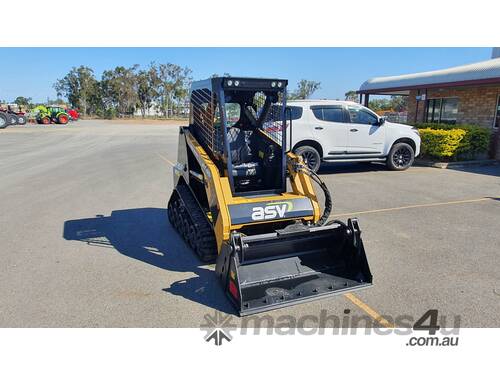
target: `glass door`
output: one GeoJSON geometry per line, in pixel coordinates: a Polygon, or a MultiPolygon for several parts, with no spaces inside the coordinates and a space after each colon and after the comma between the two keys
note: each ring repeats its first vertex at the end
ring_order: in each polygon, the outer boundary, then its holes
{"type": "Polygon", "coordinates": [[[496,113],[495,118],[494,127],[497,128],[500,126],[500,95],[497,99],[496,113]]]}
{"type": "Polygon", "coordinates": [[[433,122],[439,122],[440,118],[442,100],[440,99],[431,99],[427,100],[427,105],[426,122],[432,123],[433,122]]]}

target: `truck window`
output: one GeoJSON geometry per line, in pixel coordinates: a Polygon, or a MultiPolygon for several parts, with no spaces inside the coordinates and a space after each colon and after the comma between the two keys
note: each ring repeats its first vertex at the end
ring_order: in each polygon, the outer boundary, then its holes
{"type": "MultiPolygon", "coordinates": [[[[292,120],[297,120],[301,118],[302,116],[303,111],[302,107],[294,106],[286,106],[286,108],[291,110],[291,114],[292,120]]],[[[282,108],[277,105],[273,105],[274,109],[273,110],[273,114],[275,114],[275,121],[278,121],[280,116],[281,116],[281,109],[282,108]]],[[[288,121],[289,117],[289,114],[286,114],[286,118],[288,121]]]]}
{"type": "Polygon", "coordinates": [[[377,124],[378,120],[378,118],[374,115],[368,111],[361,108],[362,107],[348,106],[348,109],[350,116],[351,123],[363,124],[367,124],[372,125],[377,124]]]}
{"type": "Polygon", "coordinates": [[[314,106],[310,108],[313,112],[313,113],[316,118],[323,121],[334,122],[345,122],[344,117],[343,110],[341,106],[314,106]]]}

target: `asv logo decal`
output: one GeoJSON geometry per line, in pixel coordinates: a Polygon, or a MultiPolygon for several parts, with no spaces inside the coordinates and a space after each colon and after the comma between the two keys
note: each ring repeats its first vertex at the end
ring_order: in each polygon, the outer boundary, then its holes
{"type": "Polygon", "coordinates": [[[252,220],[256,221],[273,219],[278,218],[284,218],[286,213],[293,209],[293,204],[289,201],[283,202],[274,202],[266,204],[263,208],[262,206],[252,208],[252,220]]]}

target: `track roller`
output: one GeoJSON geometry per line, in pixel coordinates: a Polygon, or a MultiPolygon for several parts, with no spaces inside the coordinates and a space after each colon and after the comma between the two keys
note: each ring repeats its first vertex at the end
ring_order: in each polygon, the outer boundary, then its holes
{"type": "Polygon", "coordinates": [[[168,217],[171,224],[181,236],[188,246],[192,248],[203,262],[213,262],[216,258],[217,254],[215,236],[212,228],[205,214],[193,196],[189,188],[183,184],[177,186],[168,204],[168,217]]]}

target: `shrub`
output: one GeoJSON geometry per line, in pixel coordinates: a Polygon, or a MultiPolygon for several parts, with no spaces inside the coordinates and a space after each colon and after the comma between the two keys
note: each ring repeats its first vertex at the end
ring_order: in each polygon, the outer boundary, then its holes
{"type": "MultiPolygon", "coordinates": [[[[489,129],[475,125],[465,124],[456,125],[429,123],[428,123],[414,125],[420,130],[421,134],[424,129],[449,131],[454,130],[464,130],[465,134],[459,143],[452,155],[447,156],[451,160],[469,160],[474,159],[479,155],[487,152],[489,147],[491,132],[489,129]]],[[[422,136],[422,148],[425,148],[424,141],[422,136]]],[[[425,155],[431,156],[431,153],[426,154],[422,153],[423,157],[425,155]]]]}
{"type": "Polygon", "coordinates": [[[104,118],[107,119],[113,119],[117,117],[117,110],[114,108],[109,108],[104,111],[104,118]]]}
{"type": "Polygon", "coordinates": [[[449,129],[451,130],[424,128],[419,130],[422,142],[421,147],[421,152],[422,156],[425,156],[441,158],[451,158],[456,156],[458,150],[461,142],[464,138],[466,134],[466,131],[462,129],[449,129]]]}

